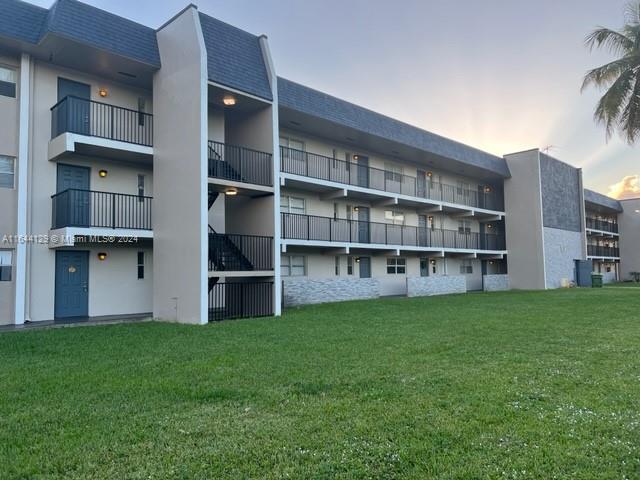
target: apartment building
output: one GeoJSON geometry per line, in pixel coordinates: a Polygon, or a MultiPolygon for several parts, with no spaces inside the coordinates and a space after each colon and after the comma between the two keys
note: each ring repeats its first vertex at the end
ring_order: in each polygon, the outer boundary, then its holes
{"type": "Polygon", "coordinates": [[[412,296],[514,288],[554,288],[576,280],[579,262],[593,261],[593,270],[606,272],[611,280],[638,266],[639,205],[616,201],[582,189],[582,172],[536,150],[499,157],[420,129],[277,76],[266,37],[250,34],[202,13],[192,4],[156,30],[73,0],[57,0],[48,10],[17,0],[1,0],[0,25],[0,189],[0,324],[140,314],[170,321],[200,324],[219,319],[280,314],[282,306],[394,295],[412,296]],[[600,229],[604,223],[621,225],[618,233],[600,229]]]}

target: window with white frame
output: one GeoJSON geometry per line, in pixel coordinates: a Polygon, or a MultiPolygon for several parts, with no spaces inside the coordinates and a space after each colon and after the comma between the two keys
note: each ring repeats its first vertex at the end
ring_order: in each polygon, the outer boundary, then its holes
{"type": "Polygon", "coordinates": [[[354,257],[350,256],[347,259],[347,275],[353,275],[354,273],[354,257]]]}
{"type": "Polygon", "coordinates": [[[138,199],[139,202],[144,202],[145,188],[145,176],[141,174],[140,173],[137,177],[137,181],[138,199]]]}
{"type": "Polygon", "coordinates": [[[458,225],[458,232],[461,234],[470,234],[471,232],[471,221],[469,220],[459,220],[458,225]]]}
{"type": "Polygon", "coordinates": [[[340,258],[339,256],[335,256],[335,274],[336,276],[340,276],[340,258]]]}
{"type": "Polygon", "coordinates": [[[386,210],[385,213],[385,219],[386,221],[395,225],[404,225],[405,221],[405,217],[404,213],[399,211],[393,210],[386,210]]]}
{"type": "Polygon", "coordinates": [[[13,189],[15,180],[15,159],[12,157],[0,155],[0,188],[6,188],[13,189]]]}
{"type": "Polygon", "coordinates": [[[304,152],[305,146],[303,141],[287,137],[280,137],[280,146],[285,148],[281,148],[281,160],[282,166],[285,172],[296,174],[305,175],[306,173],[307,154],[304,152]]]}
{"type": "Polygon", "coordinates": [[[390,163],[385,163],[385,180],[388,181],[398,182],[398,183],[402,182],[403,172],[403,168],[398,165],[390,163]]]}
{"type": "Polygon", "coordinates": [[[286,213],[305,214],[305,199],[303,198],[288,196],[281,196],[280,209],[281,213],[286,213]]]}
{"type": "Polygon", "coordinates": [[[285,277],[300,276],[306,276],[306,264],[304,256],[292,255],[283,255],[281,258],[281,276],[285,277]]]}
{"type": "Polygon", "coordinates": [[[404,258],[392,257],[387,259],[387,274],[406,274],[406,259],[404,258]]]}
{"type": "Polygon", "coordinates": [[[10,250],[0,250],[0,281],[12,281],[12,260],[13,252],[10,250]]]}
{"type": "Polygon", "coordinates": [[[463,260],[461,264],[460,265],[460,274],[472,274],[473,272],[473,265],[471,260],[463,260]]]}
{"type": "Polygon", "coordinates": [[[144,279],[145,277],[145,255],[144,251],[141,251],[137,252],[137,278],[140,279],[144,279]]]}
{"type": "Polygon", "coordinates": [[[16,96],[16,89],[17,77],[16,70],[12,68],[4,66],[0,66],[0,96],[3,96],[15,98],[16,96]]]}

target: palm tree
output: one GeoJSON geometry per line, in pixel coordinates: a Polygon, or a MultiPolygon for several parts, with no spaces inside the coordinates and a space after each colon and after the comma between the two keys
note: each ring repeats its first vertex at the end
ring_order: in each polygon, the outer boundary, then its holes
{"type": "Polygon", "coordinates": [[[608,140],[617,129],[630,145],[640,136],[640,0],[635,0],[625,8],[625,25],[618,31],[600,27],[595,30],[586,37],[585,44],[591,51],[595,48],[604,48],[619,58],[613,61],[590,71],[585,75],[581,91],[592,85],[607,90],[598,103],[594,113],[595,122],[605,125],[608,140]]]}

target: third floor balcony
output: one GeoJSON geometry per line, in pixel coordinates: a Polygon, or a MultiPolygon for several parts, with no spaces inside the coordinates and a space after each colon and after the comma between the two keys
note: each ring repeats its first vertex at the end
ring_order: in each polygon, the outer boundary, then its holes
{"type": "Polygon", "coordinates": [[[612,233],[618,233],[618,223],[608,220],[586,217],[586,228],[589,229],[612,233]]]}
{"type": "Polygon", "coordinates": [[[285,147],[280,147],[281,157],[281,172],[336,183],[418,198],[433,201],[501,212],[504,208],[501,197],[492,190],[487,188],[473,189],[467,186],[460,186],[436,182],[426,174],[422,177],[414,177],[386,170],[337,159],[317,154],[285,147]]]}
{"type": "Polygon", "coordinates": [[[231,184],[243,184],[256,185],[262,187],[273,187],[273,161],[272,154],[244,147],[213,141],[208,141],[208,177],[218,179],[231,184]]]}

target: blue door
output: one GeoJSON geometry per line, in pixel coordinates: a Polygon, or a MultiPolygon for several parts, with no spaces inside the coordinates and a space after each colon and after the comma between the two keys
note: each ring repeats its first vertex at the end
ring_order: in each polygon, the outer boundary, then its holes
{"type": "Polygon", "coordinates": [[[90,135],[91,128],[90,107],[90,94],[91,90],[90,85],[58,77],[58,103],[66,98],[63,103],[59,105],[57,118],[58,128],[57,134],[68,132],[84,135],[90,135]]]}
{"type": "Polygon", "coordinates": [[[55,204],[55,227],[72,226],[86,227],[91,225],[90,170],[88,167],[82,167],[63,164],[58,164],[57,173],[57,194],[55,204]]]}
{"type": "Polygon", "coordinates": [[[88,251],[56,251],[56,258],[55,289],[55,318],[82,317],[88,316],[88,251]]]}

